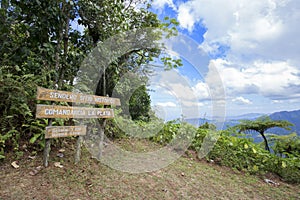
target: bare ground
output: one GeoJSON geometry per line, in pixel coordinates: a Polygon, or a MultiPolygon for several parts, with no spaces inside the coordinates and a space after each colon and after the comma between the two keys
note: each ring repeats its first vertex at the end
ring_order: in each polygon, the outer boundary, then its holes
{"type": "MultiPolygon", "coordinates": [[[[92,199],[182,199],[293,199],[300,199],[300,186],[288,184],[281,181],[275,176],[269,175],[268,178],[273,180],[280,185],[271,185],[265,182],[263,177],[249,175],[224,167],[198,160],[193,152],[189,152],[188,155],[183,156],[167,167],[153,172],[132,174],[119,171],[109,168],[91,157],[88,151],[83,146],[81,160],[76,166],[74,163],[74,144],[72,142],[63,146],[65,150],[63,158],[57,157],[58,148],[52,149],[50,157],[50,165],[46,168],[42,167],[42,154],[39,154],[33,159],[25,155],[16,163],[20,166],[16,169],[10,165],[14,160],[9,158],[4,162],[0,163],[0,199],[36,199],[41,200],[48,199],[52,200],[59,199],[75,199],[79,200],[92,199]],[[62,168],[54,166],[54,162],[61,162],[62,168]]],[[[136,140],[125,140],[117,143],[121,146],[130,150],[142,151],[152,149],[156,145],[146,141],[136,140]]]]}

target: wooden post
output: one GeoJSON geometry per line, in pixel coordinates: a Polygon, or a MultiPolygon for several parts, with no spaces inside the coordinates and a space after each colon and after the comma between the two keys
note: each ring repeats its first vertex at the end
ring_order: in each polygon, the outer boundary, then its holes
{"type": "Polygon", "coordinates": [[[51,139],[46,139],[45,141],[44,156],[43,161],[44,159],[44,166],[47,167],[48,167],[48,160],[51,149],[51,139]]]}
{"type": "MultiPolygon", "coordinates": [[[[81,151],[81,145],[83,138],[83,136],[79,135],[81,136],[78,136],[76,144],[75,157],[75,164],[76,164],[80,161],[81,151]]],[[[84,124],[82,122],[82,121],[83,120],[78,121],[80,122],[80,125],[84,124]]]]}
{"type": "Polygon", "coordinates": [[[81,151],[81,146],[83,138],[83,136],[78,136],[76,144],[75,160],[75,164],[76,164],[80,161],[81,151]]]}
{"type": "MultiPolygon", "coordinates": [[[[44,150],[43,157],[44,166],[47,167],[48,167],[48,162],[49,156],[51,149],[51,139],[47,138],[46,140],[45,138],[45,146],[44,150]]],[[[52,119],[49,119],[49,121],[48,126],[52,126],[52,119]]]]}
{"type": "MultiPolygon", "coordinates": [[[[103,146],[104,140],[104,135],[106,123],[106,119],[102,119],[103,121],[102,120],[102,125],[100,125],[100,136],[99,149],[99,153],[97,157],[98,160],[102,158],[102,154],[104,145],[103,146]]],[[[106,89],[107,88],[104,88],[104,93],[106,89]]],[[[104,107],[105,109],[105,106],[104,107]]]]}
{"type": "Polygon", "coordinates": [[[97,119],[102,118],[102,123],[100,127],[100,138],[98,160],[102,157],[103,146],[104,140],[104,132],[106,124],[106,118],[114,118],[114,112],[112,108],[108,108],[107,106],[115,105],[119,106],[120,104],[121,106],[120,99],[116,98],[111,98],[107,96],[100,96],[77,93],[71,93],[73,92],[55,90],[38,87],[37,90],[37,100],[42,100],[51,101],[53,105],[47,105],[37,104],[36,113],[36,118],[48,118],[49,120],[48,127],[46,127],[45,138],[45,146],[43,156],[43,162],[45,167],[48,167],[48,162],[49,156],[51,149],[51,138],[65,137],[72,136],[78,136],[76,144],[75,160],[75,164],[80,161],[81,151],[81,147],[83,139],[83,135],[87,135],[86,134],[87,127],[82,125],[82,119],[80,122],[81,126],[52,126],[53,118],[72,118],[85,119],[83,118],[93,119],[91,118],[97,119]],[[60,106],[54,104],[55,101],[62,102],[73,102],[89,104],[99,104],[105,106],[101,108],[60,106]]]}
{"type": "MultiPolygon", "coordinates": [[[[97,158],[98,160],[102,158],[103,145],[104,135],[105,128],[106,124],[106,120],[104,118],[102,121],[102,125],[100,125],[100,135],[99,150],[98,156],[97,158]]],[[[105,94],[108,98],[108,95],[106,93],[106,71],[104,66],[103,71],[103,97],[105,94]]]]}
{"type": "Polygon", "coordinates": [[[106,122],[106,118],[105,120],[104,118],[103,123],[104,124],[100,125],[100,137],[99,148],[99,152],[97,158],[97,159],[101,159],[102,157],[103,148],[104,144],[103,146],[104,140],[104,134],[106,122]]]}

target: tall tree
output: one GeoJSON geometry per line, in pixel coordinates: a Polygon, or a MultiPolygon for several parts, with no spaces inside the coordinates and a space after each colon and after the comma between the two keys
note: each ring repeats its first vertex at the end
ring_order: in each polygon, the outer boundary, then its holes
{"type": "MultiPolygon", "coordinates": [[[[47,1],[35,0],[1,0],[0,17],[0,100],[0,110],[1,138],[15,137],[16,144],[20,138],[32,137],[41,127],[32,127],[39,122],[34,118],[35,104],[35,94],[37,85],[49,88],[57,88],[65,90],[71,90],[83,59],[98,43],[106,40],[116,34],[147,27],[153,27],[169,30],[171,34],[176,32],[172,26],[176,25],[176,21],[170,20],[165,23],[160,22],[155,14],[149,11],[150,5],[143,0],[51,0],[47,1]],[[72,27],[77,23],[85,27],[82,33],[72,27]],[[134,5],[139,4],[138,8],[134,5]],[[11,134],[11,130],[15,131],[11,134]]],[[[162,53],[161,49],[155,49],[140,48],[119,57],[107,66],[106,70],[98,84],[97,94],[102,95],[111,94],[120,77],[130,71],[135,72],[143,77],[148,75],[148,69],[143,68],[143,64],[149,62],[162,53]]],[[[142,98],[146,98],[145,102],[149,103],[146,88],[141,88],[137,95],[142,98]]],[[[173,66],[178,66],[181,64],[178,60],[173,66]]],[[[171,64],[167,58],[165,64],[171,64]]],[[[1,139],[0,145],[5,144],[1,139]]]]}
{"type": "Polygon", "coordinates": [[[294,125],[293,124],[287,121],[283,120],[271,120],[268,116],[264,116],[254,120],[242,120],[240,124],[236,125],[236,128],[241,132],[249,132],[254,131],[259,133],[262,137],[264,141],[265,145],[265,149],[269,151],[270,153],[270,148],[265,133],[268,129],[276,127],[283,128],[287,130],[290,130],[290,126],[294,125]]]}
{"type": "MultiPolygon", "coordinates": [[[[157,15],[147,9],[151,6],[148,4],[141,4],[144,2],[137,0],[132,0],[128,1],[120,0],[108,0],[100,1],[94,0],[90,1],[84,0],[78,1],[78,11],[80,18],[79,23],[87,27],[86,33],[91,42],[91,46],[95,46],[100,42],[102,42],[111,37],[122,32],[146,28],[156,28],[168,30],[170,34],[176,34],[176,30],[169,28],[177,24],[176,20],[167,18],[168,23],[163,23],[157,19],[157,15]],[[136,9],[135,4],[139,4],[140,9],[136,9]]],[[[140,75],[141,79],[149,76],[149,68],[145,67],[145,64],[150,62],[161,54],[162,49],[154,48],[141,47],[130,51],[119,57],[107,66],[103,66],[102,73],[95,94],[105,96],[111,96],[116,85],[122,76],[129,72],[133,72],[136,74],[140,75]]],[[[150,98],[145,87],[144,86],[143,93],[141,88],[130,101],[145,98],[144,102],[149,102],[149,105],[145,105],[148,109],[150,106],[150,98]]],[[[131,102],[131,111],[135,110],[135,113],[131,117],[136,119],[135,115],[139,112],[141,113],[137,115],[146,116],[145,109],[138,109],[138,107],[142,105],[136,105],[136,109],[134,109],[135,104],[131,102]]],[[[174,67],[182,65],[179,60],[165,59],[164,63],[168,64],[168,68],[170,64],[174,67]]]]}

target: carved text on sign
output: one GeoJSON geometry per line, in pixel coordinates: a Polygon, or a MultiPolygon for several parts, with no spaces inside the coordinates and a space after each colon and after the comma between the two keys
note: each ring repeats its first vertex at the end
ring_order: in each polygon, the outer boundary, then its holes
{"type": "Polygon", "coordinates": [[[112,118],[114,117],[114,113],[113,109],[107,108],[99,108],[79,107],[69,107],[65,106],[47,105],[38,104],[37,106],[36,117],[39,118],[112,118]]]}
{"type": "Polygon", "coordinates": [[[45,138],[53,138],[64,137],[75,136],[86,135],[86,126],[48,126],[50,127],[46,127],[46,131],[45,138]]]}
{"type": "Polygon", "coordinates": [[[120,99],[116,98],[92,95],[63,91],[47,89],[38,86],[37,91],[37,99],[39,100],[60,101],[64,102],[83,103],[93,104],[110,105],[114,105],[121,106],[120,99]]]}

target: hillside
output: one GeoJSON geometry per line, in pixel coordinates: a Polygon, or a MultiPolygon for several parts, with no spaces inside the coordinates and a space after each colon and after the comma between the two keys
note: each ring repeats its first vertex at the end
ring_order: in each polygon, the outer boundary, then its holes
{"type": "MultiPolygon", "coordinates": [[[[169,166],[158,171],[138,174],[132,174],[114,170],[107,167],[94,159],[90,158],[90,154],[83,147],[83,153],[81,162],[75,166],[73,163],[73,157],[74,149],[73,144],[65,144],[65,148],[64,157],[57,157],[58,149],[53,149],[50,156],[51,160],[49,168],[39,168],[42,164],[41,153],[31,160],[26,154],[19,162],[19,168],[15,169],[9,164],[14,160],[8,160],[0,164],[0,177],[1,181],[0,190],[0,199],[11,199],[15,200],[22,199],[79,199],[83,200],[88,199],[94,200],[103,199],[212,199],[298,199],[300,192],[300,185],[292,185],[282,182],[277,178],[271,175],[266,177],[280,184],[276,186],[264,182],[264,177],[260,177],[249,175],[210,163],[203,160],[199,161],[192,151],[177,160],[169,166]],[[61,168],[54,166],[54,162],[59,162],[62,164],[61,168]]],[[[139,140],[124,140],[118,142],[120,146],[129,150],[136,150],[137,146],[141,152],[148,149],[155,144],[139,140]]]]}
{"type": "MultiPolygon", "coordinates": [[[[295,125],[291,127],[290,126],[291,130],[286,130],[279,128],[277,128],[269,129],[268,132],[273,133],[280,135],[287,134],[291,132],[296,132],[299,136],[300,134],[300,110],[297,110],[293,111],[282,111],[269,114],[269,117],[273,120],[285,120],[290,122],[295,125]]],[[[224,130],[228,127],[234,126],[238,124],[240,120],[254,120],[259,117],[263,116],[265,114],[257,113],[248,113],[250,114],[246,114],[237,116],[231,116],[226,118],[225,121],[223,128],[224,130]]],[[[206,121],[211,123],[214,121],[210,121],[208,120],[206,121]]],[[[204,121],[203,118],[202,121],[204,121]]]]}
{"type": "MultiPolygon", "coordinates": [[[[289,127],[291,128],[291,130],[287,130],[280,128],[273,128],[268,130],[267,132],[272,134],[283,135],[288,134],[292,132],[296,132],[300,137],[300,110],[295,110],[297,111],[286,111],[276,112],[269,115],[271,119],[276,120],[286,120],[290,122],[296,126],[289,127]]],[[[230,127],[234,126],[240,123],[240,120],[254,120],[259,117],[263,116],[265,114],[259,113],[248,113],[250,114],[245,114],[237,116],[232,116],[226,117],[224,124],[222,129],[226,129],[230,127]]],[[[186,119],[186,123],[187,122],[195,126],[203,124],[207,122],[210,123],[215,123],[214,121],[207,119],[199,118],[201,119],[192,118],[194,119],[186,119]]],[[[260,134],[255,132],[250,135],[254,140],[254,142],[263,142],[262,138],[260,134]]]]}
{"type": "MultiPolygon", "coordinates": [[[[286,120],[295,125],[291,127],[291,131],[292,131],[298,133],[296,134],[300,135],[300,110],[297,110],[293,111],[283,111],[274,113],[270,115],[270,118],[274,120],[286,120]]],[[[289,131],[283,130],[281,129],[275,128],[270,131],[272,131],[276,133],[283,134],[287,134],[285,133],[291,132],[289,131]]]]}

